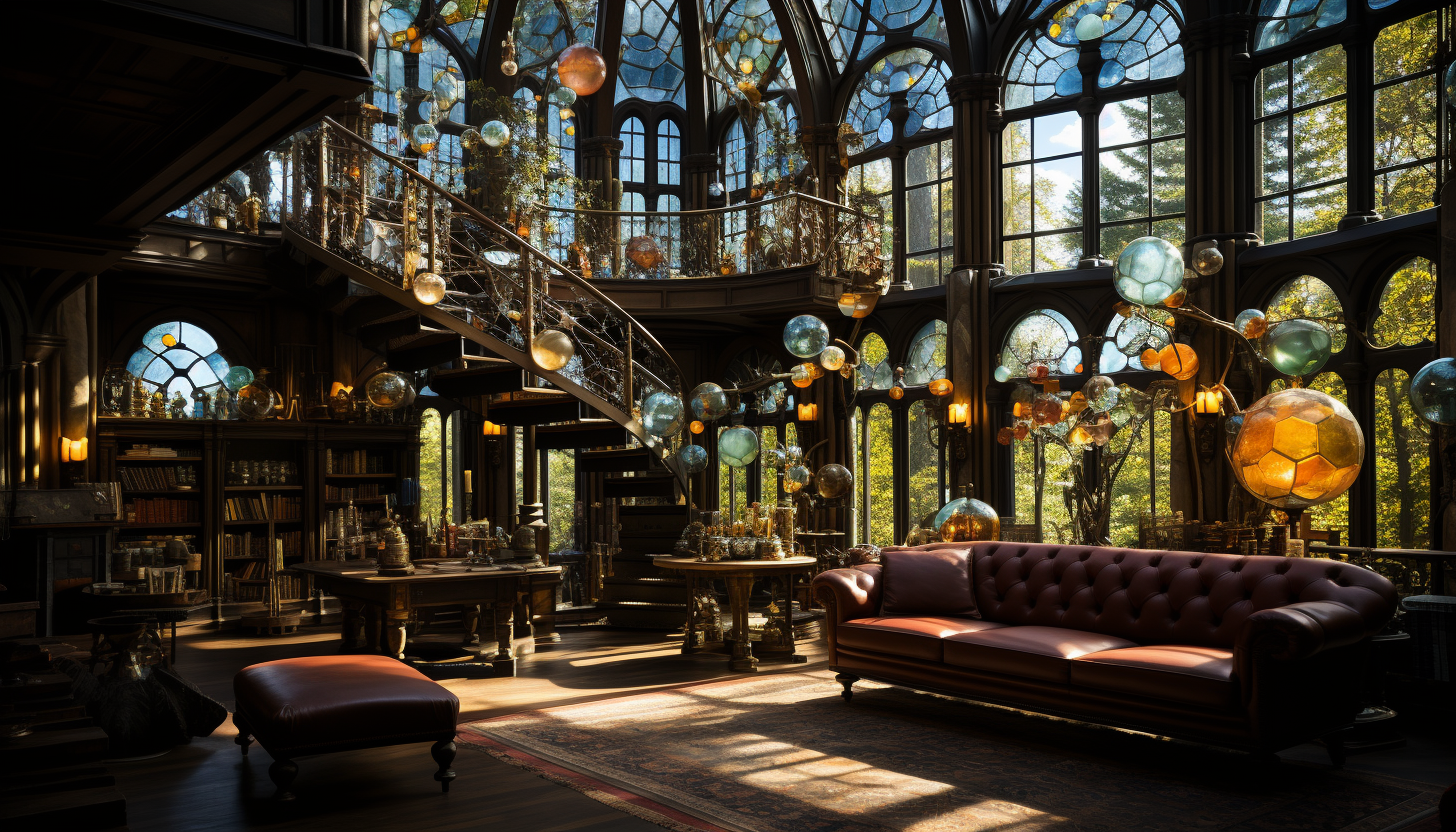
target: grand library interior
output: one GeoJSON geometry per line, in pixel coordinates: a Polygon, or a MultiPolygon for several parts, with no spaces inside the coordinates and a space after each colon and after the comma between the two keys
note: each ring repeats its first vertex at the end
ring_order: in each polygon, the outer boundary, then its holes
{"type": "Polygon", "coordinates": [[[0,59],[16,107],[16,202],[0,218],[0,826],[7,830],[506,829],[530,832],[1456,832],[1456,283],[1456,155],[1456,4],[1427,0],[76,0],[37,8],[0,59]]]}

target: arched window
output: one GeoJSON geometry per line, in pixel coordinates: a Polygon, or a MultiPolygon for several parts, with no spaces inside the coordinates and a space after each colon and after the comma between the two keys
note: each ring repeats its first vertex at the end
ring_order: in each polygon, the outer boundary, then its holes
{"type": "Polygon", "coordinates": [[[623,7],[622,42],[616,89],[616,103],[637,99],[653,102],[670,102],[681,108],[686,108],[685,78],[679,19],[679,4],[674,0],[626,0],[623,7]]]}
{"type": "Polygon", "coordinates": [[[916,0],[888,4],[880,0],[814,0],[812,7],[829,47],[836,72],[843,73],[862,56],[871,54],[887,42],[896,42],[911,38],[926,39],[950,43],[940,0],[916,0]]]}
{"type": "Polygon", "coordinates": [[[1257,73],[1253,105],[1258,153],[1255,162],[1256,229],[1266,243],[1295,239],[1369,221],[1432,208],[1444,174],[1436,161],[1450,125],[1440,117],[1437,46],[1449,37],[1450,17],[1437,10],[1416,14],[1410,4],[1389,0],[1358,2],[1261,0],[1253,6],[1259,20],[1254,38],[1257,73]],[[1350,133],[1372,126],[1374,141],[1350,143],[1350,133]]]}
{"type": "Polygon", "coordinates": [[[633,115],[624,121],[617,137],[623,144],[619,164],[619,178],[629,189],[633,184],[641,185],[647,183],[647,165],[646,134],[642,121],[633,115]]]}
{"type": "Polygon", "coordinates": [[[1000,353],[1000,365],[1007,368],[1013,378],[1025,377],[1032,363],[1045,363],[1053,374],[1068,375],[1080,373],[1082,366],[1082,352],[1076,344],[1079,337],[1070,321],[1061,313],[1052,309],[1040,309],[1025,315],[1009,330],[1000,353]]]}
{"type": "Polygon", "coordinates": [[[1296,318],[1316,319],[1331,332],[1332,353],[1338,354],[1345,348],[1348,338],[1343,320],[1344,312],[1343,306],[1332,288],[1320,279],[1305,275],[1289,281],[1277,290],[1266,307],[1266,316],[1271,327],[1276,323],[1296,318]]]}
{"type": "Polygon", "coordinates": [[[1181,244],[1184,234],[1184,104],[1174,87],[1183,68],[1181,8],[1175,3],[1141,0],[1106,7],[1077,1],[1056,7],[1044,1],[1033,15],[1031,29],[1014,50],[1006,71],[1005,103],[1007,123],[1002,132],[1003,261],[1011,274],[1072,268],[1115,259],[1130,240],[1150,234],[1181,244]],[[1100,60],[1078,62],[1083,39],[1100,41],[1100,60]],[[1095,101],[1099,111],[1088,117],[1085,101],[1095,101]]]}
{"type": "MultiPolygon", "coordinates": [[[[953,169],[951,141],[948,136],[953,117],[946,86],[950,73],[944,56],[917,46],[884,54],[868,66],[850,98],[845,120],[861,137],[864,148],[851,159],[846,192],[852,205],[880,208],[888,251],[896,251],[894,279],[917,288],[939,285],[950,268],[953,255],[953,169]],[[896,211],[899,194],[903,194],[903,210],[896,211]]],[[[916,7],[922,18],[927,12],[916,7]]]]}
{"type": "Polygon", "coordinates": [[[1370,328],[1371,341],[1378,347],[1415,346],[1436,341],[1435,323],[1436,267],[1428,258],[1414,256],[1394,271],[1382,289],[1370,328]]]}
{"type": "Polygon", "coordinates": [[[126,365],[127,372],[144,383],[151,393],[161,392],[169,401],[179,394],[191,405],[194,390],[202,390],[213,395],[230,367],[226,359],[219,353],[216,339],[204,329],[183,321],[173,321],[153,326],[142,336],[142,346],[133,353],[126,365]]]}
{"type": "Polygon", "coordinates": [[[453,414],[443,419],[437,409],[429,408],[421,413],[419,463],[419,514],[421,518],[431,518],[437,525],[443,522],[453,522],[454,512],[454,433],[456,420],[453,414]]]}
{"type": "Polygon", "coordinates": [[[862,506],[863,530],[867,542],[877,545],[889,545],[897,542],[894,513],[895,495],[894,471],[896,464],[893,419],[889,406],[884,403],[877,403],[870,406],[863,420],[864,428],[861,438],[862,454],[866,462],[865,474],[866,498],[862,506]]]}
{"type": "Polygon", "coordinates": [[[1104,334],[1109,340],[1103,341],[1099,361],[1099,373],[1110,374],[1126,371],[1155,371],[1160,369],[1158,365],[1146,366],[1141,359],[1142,353],[1151,346],[1168,342],[1170,335],[1165,328],[1151,323],[1141,317],[1124,318],[1115,315],[1109,322],[1104,334]]]}
{"type": "Polygon", "coordinates": [[[926,385],[932,379],[945,378],[947,361],[947,326],[945,322],[937,319],[926,324],[917,333],[911,344],[904,366],[905,370],[904,384],[908,387],[926,385]]]}

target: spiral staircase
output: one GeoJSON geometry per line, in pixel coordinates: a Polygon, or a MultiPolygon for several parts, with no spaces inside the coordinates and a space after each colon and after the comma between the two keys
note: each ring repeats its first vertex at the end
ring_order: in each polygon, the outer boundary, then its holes
{"type": "Polygon", "coordinates": [[[661,390],[685,397],[683,374],[671,356],[641,324],[576,273],[430,180],[404,160],[388,155],[334,120],[297,136],[286,158],[282,234],[311,289],[365,345],[384,355],[392,370],[428,372],[428,387],[499,424],[534,427],[537,449],[579,449],[578,472],[602,475],[602,498],[661,497],[667,506],[623,506],[620,552],[599,609],[616,623],[631,626],[680,626],[684,609],[682,583],[662,578],[646,555],[668,551],[687,516],[677,497],[687,492],[687,478],[675,453],[679,439],[659,440],[646,433],[637,413],[645,397],[661,390]],[[569,362],[557,368],[549,355],[532,353],[536,336],[548,328],[568,332],[575,349],[569,362]],[[437,303],[423,303],[411,287],[426,272],[443,277],[447,289],[437,303]]]}

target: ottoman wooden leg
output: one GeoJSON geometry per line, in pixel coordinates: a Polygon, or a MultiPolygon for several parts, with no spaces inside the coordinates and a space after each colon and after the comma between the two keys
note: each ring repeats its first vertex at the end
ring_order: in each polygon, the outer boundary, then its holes
{"type": "Polygon", "coordinates": [[[252,742],[251,729],[243,717],[239,714],[235,713],[233,717],[234,724],[238,732],[235,738],[235,743],[241,747],[242,756],[247,757],[249,747],[252,742]]]}
{"type": "Polygon", "coordinates": [[[273,799],[281,801],[292,800],[295,796],[288,790],[298,772],[298,767],[292,760],[280,759],[273,762],[269,769],[269,776],[277,788],[273,799]]]}
{"type": "Polygon", "coordinates": [[[452,739],[438,741],[431,747],[431,755],[439,766],[434,778],[442,784],[442,792],[448,793],[451,780],[456,779],[456,774],[450,767],[457,753],[456,743],[452,739]]]}

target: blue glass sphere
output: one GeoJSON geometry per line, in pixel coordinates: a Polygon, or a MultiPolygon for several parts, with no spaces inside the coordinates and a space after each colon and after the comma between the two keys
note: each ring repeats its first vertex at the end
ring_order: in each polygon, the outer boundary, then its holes
{"type": "Polygon", "coordinates": [[[1446,70],[1443,83],[1447,105],[1456,110],[1456,60],[1453,60],[1446,70]]]}
{"type": "Polygon", "coordinates": [[[810,471],[802,465],[792,465],[785,470],[783,481],[783,486],[785,491],[790,494],[795,494],[802,490],[810,481],[810,471]]]}
{"type": "Polygon", "coordinates": [[[1330,359],[1332,342],[1329,331],[1319,323],[1302,319],[1295,319],[1277,323],[1270,329],[1263,352],[1277,371],[1289,376],[1306,376],[1315,374],[1330,359]]]}
{"type": "Polygon", "coordinates": [[[648,396],[642,405],[641,418],[644,430],[650,435],[660,439],[677,434],[683,426],[684,409],[679,398],[667,392],[657,392],[648,396]]]}
{"type": "Polygon", "coordinates": [[[822,320],[810,315],[802,315],[794,318],[785,326],[783,340],[788,351],[799,358],[812,358],[822,352],[829,344],[829,331],[827,326],[822,320]]]}
{"type": "Polygon", "coordinates": [[[251,370],[243,366],[232,366],[223,378],[224,385],[230,390],[236,392],[252,383],[254,379],[254,375],[251,370]]]}
{"type": "Polygon", "coordinates": [[[1162,302],[1181,287],[1184,279],[1184,263],[1179,249],[1166,241],[1156,237],[1149,236],[1135,239],[1119,255],[1114,274],[1115,289],[1121,297],[1131,303],[1146,305],[1154,305],[1162,302]]]}
{"type": "Polygon", "coordinates": [[[729,412],[729,404],[727,396],[721,386],[710,382],[706,382],[699,385],[692,391],[689,404],[694,415],[698,420],[711,421],[722,417],[729,412]]]}
{"type": "Polygon", "coordinates": [[[732,468],[742,468],[752,463],[757,457],[760,449],[758,435],[752,430],[745,427],[734,427],[723,431],[719,437],[719,455],[720,461],[732,468]]]}
{"type": "Polygon", "coordinates": [[[996,381],[1003,383],[1008,382],[1012,376],[1012,372],[1008,367],[1001,365],[995,368],[993,375],[996,381]]]}
{"type": "Polygon", "coordinates": [[[1439,425],[1449,426],[1456,425],[1456,358],[1441,358],[1429,363],[1416,372],[1409,385],[1409,400],[1416,413],[1426,420],[1439,425]]]}
{"type": "Polygon", "coordinates": [[[681,462],[685,471],[690,474],[699,473],[706,469],[708,462],[708,454],[705,448],[701,446],[688,444],[681,447],[678,453],[681,462]]]}
{"type": "Polygon", "coordinates": [[[1268,325],[1265,313],[1257,309],[1246,309],[1239,313],[1233,321],[1233,325],[1245,338],[1255,339],[1261,336],[1267,331],[1268,325]]]}

